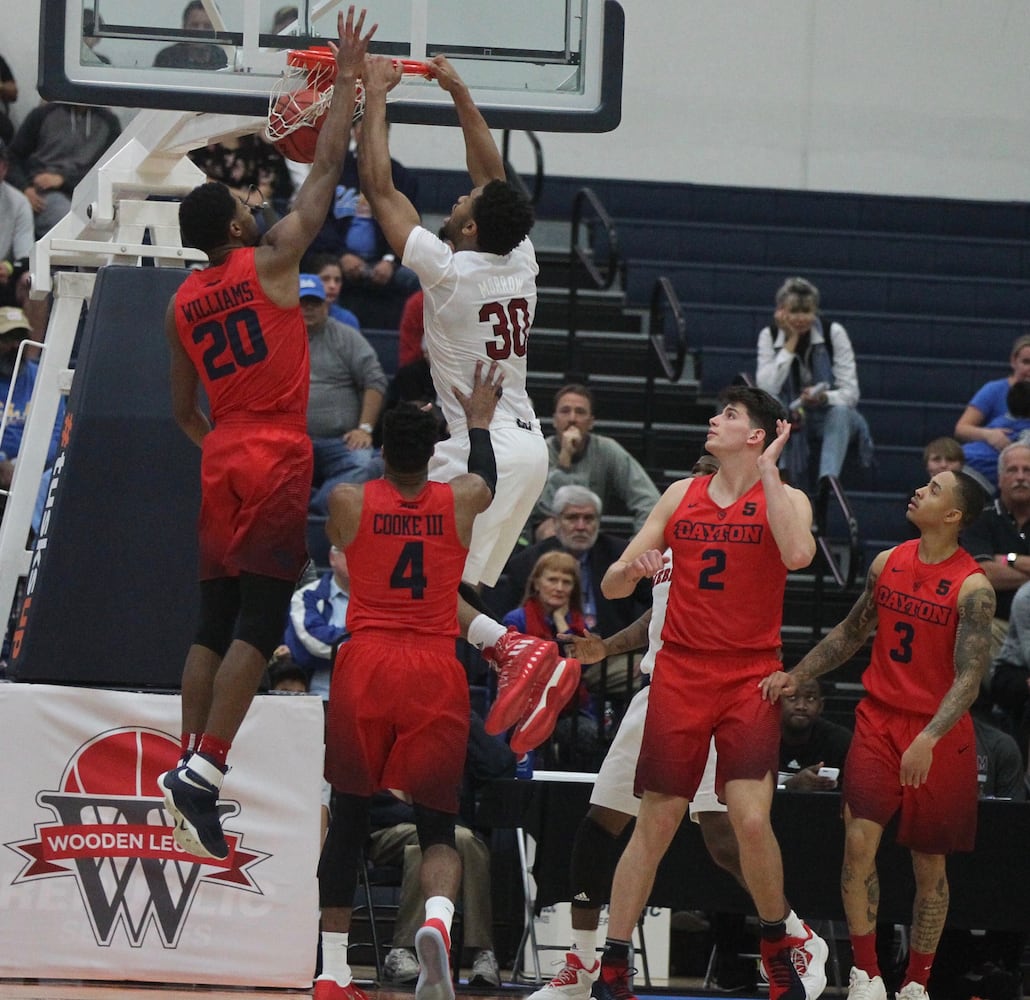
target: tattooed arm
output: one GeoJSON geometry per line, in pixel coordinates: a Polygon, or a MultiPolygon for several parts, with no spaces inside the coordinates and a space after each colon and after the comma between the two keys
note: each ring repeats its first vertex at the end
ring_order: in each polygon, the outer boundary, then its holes
{"type": "Polygon", "coordinates": [[[917,787],[925,781],[930,769],[934,746],[970,708],[976,697],[990,661],[991,626],[996,604],[994,588],[984,575],[977,574],[966,578],[959,592],[958,603],[959,616],[954,655],[955,678],[933,717],[904,753],[901,760],[901,784],[917,787]]]}
{"type": "Polygon", "coordinates": [[[649,608],[633,623],[607,639],[602,639],[590,632],[584,636],[568,633],[558,635],[556,640],[567,645],[568,653],[584,664],[590,664],[598,662],[603,659],[644,648],[648,645],[648,629],[653,610],[649,608]]]}
{"type": "Polygon", "coordinates": [[[859,649],[876,627],[878,618],[875,597],[876,582],[891,551],[887,549],[875,558],[868,573],[865,588],[844,620],[837,625],[789,672],[777,671],[764,678],[759,685],[763,698],[775,703],[782,694],[793,694],[800,682],[820,676],[843,664],[859,649]]]}

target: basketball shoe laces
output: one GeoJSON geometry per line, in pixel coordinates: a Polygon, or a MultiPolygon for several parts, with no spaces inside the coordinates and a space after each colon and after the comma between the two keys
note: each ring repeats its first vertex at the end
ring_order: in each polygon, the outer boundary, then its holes
{"type": "Polygon", "coordinates": [[[795,983],[792,973],[800,980],[803,974],[807,972],[808,956],[801,953],[804,939],[787,937],[785,941],[785,947],[771,956],[766,964],[770,982],[770,996],[771,1000],[785,994],[789,996],[792,989],[797,985],[801,986],[801,995],[804,996],[803,984],[795,983]]]}
{"type": "Polygon", "coordinates": [[[609,967],[610,976],[606,974],[606,970],[602,963],[600,978],[595,986],[600,984],[603,1000],[637,1000],[630,987],[630,979],[636,972],[636,968],[622,967],[609,967]]]}
{"type": "Polygon", "coordinates": [[[576,954],[568,953],[560,971],[553,977],[549,984],[551,987],[576,986],[579,982],[579,971],[591,972],[582,962],[576,954]]]}

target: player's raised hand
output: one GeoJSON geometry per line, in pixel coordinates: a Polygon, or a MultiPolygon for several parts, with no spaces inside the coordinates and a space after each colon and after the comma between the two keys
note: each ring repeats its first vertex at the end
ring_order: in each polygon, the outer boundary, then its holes
{"type": "Polygon", "coordinates": [[[484,376],[483,371],[484,362],[480,360],[476,362],[471,394],[466,395],[457,386],[452,386],[452,392],[465,412],[468,426],[472,427],[488,429],[498,403],[503,393],[504,373],[498,371],[497,363],[493,361],[484,376]]]}
{"type": "Polygon", "coordinates": [[[362,82],[367,92],[389,92],[400,82],[403,76],[403,67],[401,63],[388,57],[370,55],[365,58],[362,74],[362,82]]]}
{"type": "Polygon", "coordinates": [[[773,440],[761,453],[757,459],[757,465],[760,473],[772,470],[777,470],[779,459],[791,433],[791,423],[787,420],[777,420],[776,427],[776,436],[773,440]]]}
{"type": "Polygon", "coordinates": [[[362,35],[367,11],[363,7],[355,23],[355,6],[350,5],[345,16],[341,10],[338,14],[338,43],[328,42],[335,56],[338,74],[348,79],[355,80],[361,76],[368,44],[378,28],[378,23],[373,24],[366,34],[362,35]]]}
{"type": "Polygon", "coordinates": [[[434,67],[436,79],[442,89],[450,93],[457,89],[465,86],[464,82],[451,62],[444,55],[437,55],[430,60],[430,64],[434,67]]]}

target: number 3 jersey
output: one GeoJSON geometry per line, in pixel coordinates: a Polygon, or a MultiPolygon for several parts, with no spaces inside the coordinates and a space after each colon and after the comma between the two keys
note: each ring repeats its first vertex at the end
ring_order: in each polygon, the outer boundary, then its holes
{"type": "Polygon", "coordinates": [[[467,250],[456,252],[426,229],[416,226],[408,237],[402,262],[418,274],[424,293],[425,344],[438,401],[452,435],[465,429],[466,415],[452,393],[452,386],[470,394],[476,361],[496,362],[504,377],[503,392],[493,421],[521,421],[524,426],[536,424],[535,414],[526,389],[528,341],[537,303],[536,278],[538,267],[533,246],[528,237],[506,256],[467,250]]]}
{"type": "Polygon", "coordinates": [[[254,247],[233,250],[223,263],[190,273],[175,295],[175,319],[179,338],[199,375],[208,398],[213,424],[228,416],[248,416],[273,422],[278,414],[304,419],[308,398],[309,374],[308,337],[299,305],[287,309],[270,302],[261,286],[254,263],[254,247]]]}
{"type": "Polygon", "coordinates": [[[406,499],[389,480],[381,479],[364,483],[360,524],[356,537],[345,550],[350,574],[350,596],[346,626],[352,635],[363,629],[382,629],[441,637],[458,635],[457,596],[467,552],[456,531],[453,491],[449,484],[429,482],[416,498],[406,499]]]}
{"type": "Polygon", "coordinates": [[[958,595],[964,580],[972,574],[983,572],[978,563],[961,547],[943,562],[931,564],[922,562],[918,555],[919,539],[897,545],[891,552],[874,586],[878,622],[870,663],[861,679],[869,695],[897,709],[932,716],[955,679],[955,647],[958,619],[958,595]]]}
{"type": "Polygon", "coordinates": [[[727,653],[778,649],[781,645],[780,629],[787,571],[768,523],[764,491],[760,481],[727,508],[720,507],[708,497],[712,476],[692,479],[682,500],[665,527],[665,543],[672,550],[675,561],[662,640],[690,650],[727,653]]]}

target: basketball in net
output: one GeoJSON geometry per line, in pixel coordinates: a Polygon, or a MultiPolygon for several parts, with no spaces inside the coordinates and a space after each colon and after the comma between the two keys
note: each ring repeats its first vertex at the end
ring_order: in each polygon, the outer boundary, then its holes
{"type": "MultiPolygon", "coordinates": [[[[335,57],[329,47],[316,47],[303,50],[291,50],[286,55],[286,71],[275,83],[270,94],[266,136],[282,155],[295,162],[310,163],[314,160],[315,148],[325,112],[331,102],[336,71],[335,57]]],[[[430,80],[434,75],[432,64],[417,60],[399,60],[405,76],[420,76],[430,80]]],[[[364,112],[364,90],[358,82],[353,120],[358,121],[364,112]]]]}

